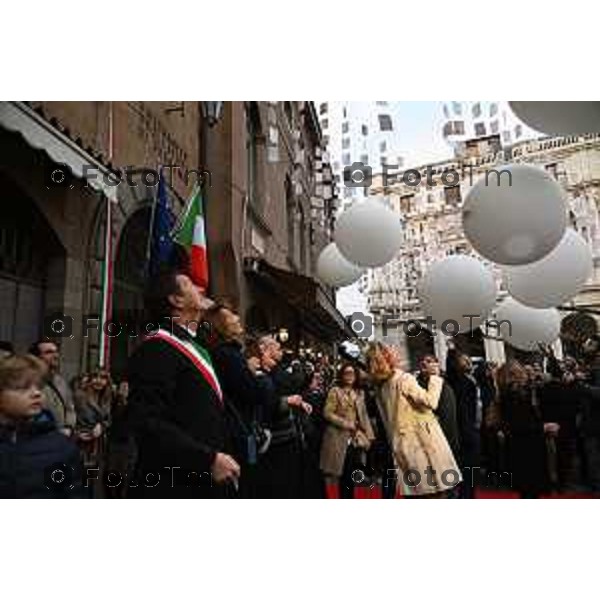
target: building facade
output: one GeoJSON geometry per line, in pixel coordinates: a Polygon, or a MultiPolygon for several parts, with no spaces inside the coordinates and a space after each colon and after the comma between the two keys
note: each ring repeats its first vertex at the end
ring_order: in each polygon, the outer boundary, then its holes
{"type": "MultiPolygon", "coordinates": [[[[165,173],[171,208],[178,216],[196,181],[203,185],[211,279],[210,295],[230,298],[250,328],[272,331],[287,327],[294,343],[329,343],[347,334],[344,321],[333,307],[333,293],[314,280],[314,264],[321,247],[330,240],[333,223],[333,198],[330,172],[321,157],[321,133],[314,106],[308,102],[225,102],[219,120],[209,120],[200,102],[167,102],[0,102],[0,189],[7,207],[0,218],[0,339],[12,340],[19,352],[43,335],[49,319],[63,313],[70,321],[60,344],[64,371],[69,376],[97,367],[102,353],[99,320],[109,295],[112,319],[128,322],[141,319],[148,257],[148,241],[158,181],[152,175],[163,165],[172,165],[165,173]],[[117,185],[110,176],[116,171],[129,173],[117,185]],[[106,291],[106,266],[112,268],[111,289],[106,291]],[[319,316],[303,319],[308,306],[319,316]]],[[[110,338],[109,365],[118,376],[124,372],[127,357],[140,338],[135,327],[110,338]]]]}
{"type": "MultiPolygon", "coordinates": [[[[600,308],[600,226],[598,210],[600,205],[600,135],[536,139],[502,149],[497,142],[491,154],[489,137],[472,146],[468,157],[457,158],[431,165],[433,186],[426,185],[426,166],[416,167],[423,175],[421,184],[413,187],[400,182],[386,187],[378,176],[370,190],[371,194],[383,197],[390,207],[402,215],[404,237],[402,247],[396,258],[382,268],[370,271],[367,292],[370,311],[375,317],[376,337],[383,338],[383,318],[396,319],[401,324],[413,319],[423,320],[418,285],[430,264],[454,254],[471,254],[477,256],[462,231],[462,203],[470,188],[484,172],[512,163],[528,163],[544,168],[554,176],[566,192],[569,224],[585,238],[590,246],[594,260],[594,273],[582,291],[572,302],[573,306],[596,309],[600,308]],[[454,172],[460,176],[457,185],[446,185],[455,181],[454,172]]],[[[425,333],[415,338],[405,337],[401,325],[388,332],[388,340],[401,344],[412,363],[420,353],[435,351],[442,359],[445,355],[445,340],[443,336],[430,337],[425,333]]],[[[475,334],[460,334],[455,341],[473,355],[487,356],[491,360],[502,361],[511,350],[500,341],[483,337],[479,329],[475,334]]],[[[506,294],[501,268],[483,260],[494,274],[499,292],[499,301],[506,294]]]]}

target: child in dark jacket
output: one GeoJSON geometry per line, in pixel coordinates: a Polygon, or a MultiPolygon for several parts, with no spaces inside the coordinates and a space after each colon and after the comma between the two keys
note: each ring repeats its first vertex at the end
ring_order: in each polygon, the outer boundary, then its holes
{"type": "Polygon", "coordinates": [[[86,496],[82,480],[78,447],[59,431],[50,413],[43,410],[43,399],[40,389],[40,384],[45,369],[40,360],[32,356],[14,356],[0,361],[0,498],[81,498],[86,496]]]}

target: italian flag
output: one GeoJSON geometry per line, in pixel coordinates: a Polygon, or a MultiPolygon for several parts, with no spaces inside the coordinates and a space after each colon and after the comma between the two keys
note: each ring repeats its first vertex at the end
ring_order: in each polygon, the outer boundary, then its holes
{"type": "Polygon", "coordinates": [[[195,284],[205,290],[208,288],[208,267],[203,202],[200,187],[196,186],[180,220],[180,224],[174,236],[174,241],[184,247],[188,252],[190,260],[190,277],[195,284]]]}

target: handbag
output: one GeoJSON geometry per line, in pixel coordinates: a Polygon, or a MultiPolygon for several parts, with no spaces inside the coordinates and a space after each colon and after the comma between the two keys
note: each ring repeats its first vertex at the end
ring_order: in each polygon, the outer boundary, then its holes
{"type": "Polygon", "coordinates": [[[245,437],[245,453],[248,464],[253,465],[257,464],[258,460],[258,456],[264,454],[270,446],[272,435],[271,431],[256,421],[254,421],[248,425],[241,416],[238,411],[231,402],[225,401],[225,407],[237,422],[245,437]]]}
{"type": "Polygon", "coordinates": [[[357,430],[352,438],[351,442],[354,447],[364,450],[368,450],[371,446],[371,442],[365,433],[361,430],[357,430]]]}

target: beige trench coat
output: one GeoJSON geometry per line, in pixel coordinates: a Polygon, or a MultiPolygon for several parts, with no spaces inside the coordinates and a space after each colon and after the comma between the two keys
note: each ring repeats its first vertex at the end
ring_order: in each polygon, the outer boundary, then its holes
{"type": "Polygon", "coordinates": [[[393,376],[382,385],[378,400],[397,468],[396,477],[397,488],[404,496],[423,495],[436,493],[455,487],[462,479],[457,463],[433,411],[437,407],[443,382],[439,376],[431,376],[427,389],[422,388],[411,374],[397,369],[393,376]]]}
{"type": "Polygon", "coordinates": [[[327,423],[322,442],[320,460],[320,468],[327,475],[335,477],[341,477],[348,447],[353,437],[353,433],[346,427],[351,424],[355,424],[357,429],[361,431],[370,441],[374,439],[374,433],[367,412],[363,392],[359,390],[344,390],[338,387],[333,387],[328,394],[324,409],[324,417],[327,423]]]}

